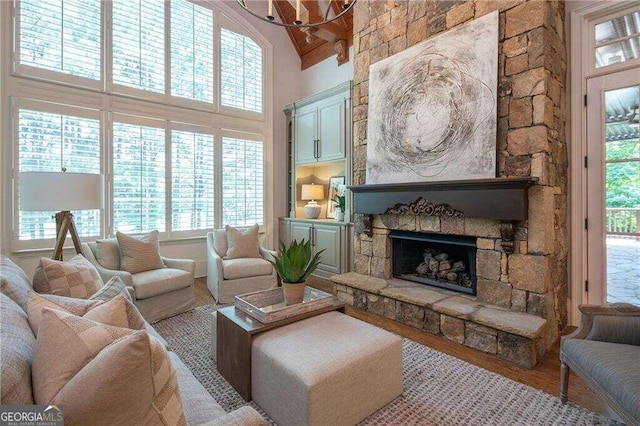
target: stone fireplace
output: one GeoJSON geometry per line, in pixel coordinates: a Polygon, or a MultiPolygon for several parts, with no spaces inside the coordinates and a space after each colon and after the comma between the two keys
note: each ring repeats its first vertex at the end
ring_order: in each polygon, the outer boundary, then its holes
{"type": "Polygon", "coordinates": [[[565,85],[566,59],[564,40],[564,3],[520,0],[488,1],[430,1],[372,0],[357,3],[354,8],[353,183],[372,195],[364,202],[354,189],[355,233],[353,245],[354,272],[334,278],[340,298],[356,306],[526,366],[534,366],[558,336],[567,321],[567,152],[564,132],[566,115],[565,85]],[[369,66],[419,42],[495,10],[499,11],[497,168],[495,181],[523,180],[517,188],[476,188],[469,184],[407,184],[394,188],[368,188],[366,180],[369,66]],[[476,295],[459,293],[393,277],[393,234],[397,231],[467,237],[476,243],[476,295]],[[502,205],[487,200],[486,194],[499,194],[502,205]],[[450,198],[456,191],[462,196],[450,198]]]}
{"type": "Polygon", "coordinates": [[[459,236],[402,231],[392,231],[389,235],[392,241],[392,277],[467,294],[476,295],[476,242],[474,238],[459,236]]]}

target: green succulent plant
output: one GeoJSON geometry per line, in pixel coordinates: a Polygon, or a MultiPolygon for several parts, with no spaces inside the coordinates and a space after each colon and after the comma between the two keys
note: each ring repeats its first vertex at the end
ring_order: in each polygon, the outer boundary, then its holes
{"type": "Polygon", "coordinates": [[[274,259],[269,261],[274,267],[283,282],[288,283],[304,283],[306,279],[317,267],[320,262],[320,257],[324,250],[321,250],[313,256],[311,242],[304,239],[300,242],[294,240],[288,248],[281,240],[279,247],[279,254],[274,259]]]}

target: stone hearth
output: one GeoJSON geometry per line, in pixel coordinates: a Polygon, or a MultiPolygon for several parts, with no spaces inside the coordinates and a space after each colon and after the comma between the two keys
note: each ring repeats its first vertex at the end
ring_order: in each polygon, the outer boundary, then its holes
{"type": "Polygon", "coordinates": [[[500,308],[454,292],[441,289],[431,288],[404,280],[375,278],[357,273],[348,273],[331,277],[336,284],[337,297],[348,304],[434,334],[441,334],[447,338],[469,347],[493,354],[512,362],[529,368],[536,365],[546,350],[540,341],[546,324],[546,320],[533,315],[500,308]]]}

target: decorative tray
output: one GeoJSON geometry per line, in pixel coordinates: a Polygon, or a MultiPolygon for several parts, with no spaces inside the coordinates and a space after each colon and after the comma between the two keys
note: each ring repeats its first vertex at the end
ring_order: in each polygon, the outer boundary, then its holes
{"type": "Polygon", "coordinates": [[[263,323],[269,323],[305,313],[328,306],[333,305],[333,295],[306,285],[303,302],[298,304],[288,305],[285,304],[283,291],[281,287],[267,290],[254,292],[236,296],[235,299],[235,306],[263,323]]]}

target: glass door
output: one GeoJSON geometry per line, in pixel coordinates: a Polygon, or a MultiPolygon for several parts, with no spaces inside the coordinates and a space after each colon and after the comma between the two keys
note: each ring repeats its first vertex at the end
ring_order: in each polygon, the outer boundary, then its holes
{"type": "Polygon", "coordinates": [[[585,162],[587,166],[587,271],[589,284],[588,303],[593,304],[624,302],[640,305],[640,150],[638,118],[640,99],[640,72],[635,69],[594,78],[587,80],[587,158],[585,162]]]}

